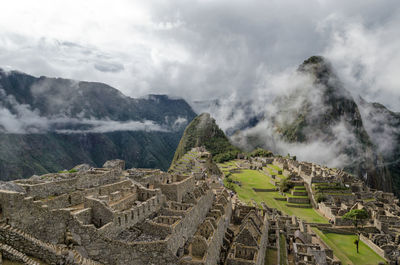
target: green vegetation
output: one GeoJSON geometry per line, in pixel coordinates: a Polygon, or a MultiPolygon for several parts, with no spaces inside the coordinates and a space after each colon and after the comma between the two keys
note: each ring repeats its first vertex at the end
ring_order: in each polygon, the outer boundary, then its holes
{"type": "Polygon", "coordinates": [[[347,220],[351,220],[356,229],[358,228],[358,224],[369,217],[368,214],[368,212],[364,209],[353,209],[346,213],[342,218],[347,220]]]}
{"type": "MultiPolygon", "coordinates": [[[[276,189],[276,186],[271,183],[272,180],[270,176],[261,171],[251,170],[241,170],[238,172],[233,172],[229,177],[224,179],[224,183],[228,188],[233,186],[233,189],[241,200],[248,203],[251,203],[253,198],[258,203],[265,202],[267,206],[277,209],[289,215],[294,215],[308,222],[319,223],[328,223],[328,220],[312,208],[300,208],[288,207],[287,201],[279,201],[274,198],[280,198],[285,199],[286,197],[282,195],[277,191],[271,192],[257,192],[253,190],[253,188],[276,189]],[[228,183],[227,179],[231,179],[232,182],[228,183]],[[235,184],[235,182],[240,182],[241,185],[235,184]]],[[[227,163],[219,164],[222,171],[226,172],[227,163]]],[[[291,196],[290,194],[286,194],[287,196],[291,196]]],[[[231,162],[230,165],[234,165],[231,162]]]]}
{"type": "Polygon", "coordinates": [[[315,197],[315,199],[317,202],[318,203],[326,201],[326,197],[325,195],[321,193],[317,193],[315,197]]]}
{"type": "Polygon", "coordinates": [[[240,151],[239,149],[231,144],[223,131],[218,126],[213,118],[208,113],[204,113],[193,119],[193,120],[186,128],[177,148],[171,165],[172,165],[193,148],[204,146],[212,155],[217,162],[223,162],[229,160],[234,159],[240,151]]]}
{"type": "Polygon", "coordinates": [[[71,170],[58,171],[58,173],[74,173],[79,172],[75,169],[69,169],[71,170]]]}
{"type": "Polygon", "coordinates": [[[314,228],[314,230],[327,245],[334,251],[334,255],[339,258],[342,262],[342,264],[352,264],[356,265],[360,264],[367,265],[375,265],[380,262],[384,262],[386,261],[376,253],[361,241],[360,240],[359,247],[360,253],[357,253],[353,246],[354,240],[358,239],[356,235],[348,235],[332,233],[326,233],[314,228]]]}
{"type": "MultiPolygon", "coordinates": [[[[274,169],[275,168],[267,167],[269,168],[264,168],[267,170],[270,175],[274,175],[279,178],[281,179],[286,178],[284,175],[280,174],[278,174],[278,170],[274,169]]],[[[271,164],[270,166],[272,166],[271,164]]]]}
{"type": "MultiPolygon", "coordinates": [[[[343,216],[342,218],[347,220],[351,220],[356,230],[358,229],[358,224],[369,217],[368,212],[364,209],[352,209],[343,216]]],[[[357,231],[358,233],[358,239],[354,240],[354,243],[356,247],[357,253],[359,253],[360,234],[359,231],[357,231]]]]}
{"type": "Polygon", "coordinates": [[[293,189],[293,184],[289,181],[287,180],[289,179],[285,178],[281,180],[279,184],[279,190],[282,192],[288,192],[292,187],[293,189]]]}
{"type": "Polygon", "coordinates": [[[284,235],[282,233],[280,236],[279,246],[280,252],[280,265],[285,265],[287,264],[286,245],[286,239],[284,235]]]}
{"type": "Polygon", "coordinates": [[[218,163],[221,163],[235,159],[239,153],[238,149],[233,151],[229,151],[222,153],[216,154],[213,158],[214,161],[218,163]]]}
{"type": "Polygon", "coordinates": [[[258,148],[248,154],[248,156],[253,157],[269,157],[273,156],[273,153],[272,152],[261,148],[258,148]]]}
{"type": "MultiPolygon", "coordinates": [[[[270,207],[275,208],[289,215],[294,215],[308,222],[319,223],[328,223],[328,220],[312,208],[299,208],[289,207],[286,201],[275,200],[275,198],[285,199],[287,197],[292,195],[285,193],[285,196],[276,191],[274,192],[255,192],[252,188],[266,188],[264,189],[277,188],[271,182],[271,177],[261,171],[251,170],[240,170],[228,171],[235,168],[234,160],[218,165],[229,177],[224,179],[225,185],[235,191],[240,199],[250,204],[253,200],[259,203],[264,202],[270,207]]],[[[325,234],[316,229],[322,240],[332,248],[335,254],[342,262],[342,264],[375,264],[384,260],[360,240],[359,245],[360,254],[359,255],[354,247],[354,241],[358,237],[355,235],[348,235],[329,233],[325,234]]],[[[276,255],[268,250],[266,258],[270,264],[277,264],[273,259],[276,255]]],[[[305,190],[305,186],[294,186],[293,190],[305,190]]],[[[282,170],[275,166],[267,165],[277,171],[282,170]]],[[[295,197],[307,197],[305,196],[294,196],[295,197]]]]}
{"type": "Polygon", "coordinates": [[[322,192],[328,190],[341,190],[346,191],[346,190],[350,191],[351,190],[347,187],[343,186],[339,183],[319,183],[317,184],[313,184],[313,190],[317,192],[322,192]]]}
{"type": "Polygon", "coordinates": [[[264,265],[268,265],[277,264],[277,250],[269,248],[267,248],[265,256],[265,260],[264,265]]]}

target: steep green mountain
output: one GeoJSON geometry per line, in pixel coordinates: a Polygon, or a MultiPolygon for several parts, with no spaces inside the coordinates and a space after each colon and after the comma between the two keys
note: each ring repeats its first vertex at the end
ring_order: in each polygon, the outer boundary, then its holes
{"type": "Polygon", "coordinates": [[[293,78],[293,86],[287,92],[275,99],[268,109],[273,111],[269,113],[265,111],[262,119],[253,127],[237,131],[231,138],[233,142],[248,150],[260,147],[285,155],[290,151],[301,159],[305,157],[314,159],[314,162],[341,167],[365,180],[369,186],[387,191],[393,191],[393,182],[391,172],[393,168],[386,163],[388,158],[382,151],[376,140],[376,136],[371,134],[370,130],[366,130],[364,119],[366,115],[361,115],[360,108],[350,93],[339,79],[330,63],[320,56],[314,56],[302,62],[293,78]]]}
{"type": "Polygon", "coordinates": [[[310,80],[308,87],[300,87],[296,89],[289,95],[278,100],[278,107],[279,111],[274,119],[276,130],[287,142],[311,143],[316,140],[336,145],[338,153],[345,154],[347,158],[345,169],[365,179],[370,186],[388,191],[392,191],[392,179],[387,167],[383,166],[383,159],[364,127],[358,106],[355,101],[337,77],[330,63],[320,56],[313,56],[303,62],[298,69],[299,74],[303,75],[310,80]]]}
{"type": "Polygon", "coordinates": [[[215,160],[221,157],[226,154],[230,153],[234,155],[238,153],[239,149],[231,144],[223,131],[219,127],[216,123],[214,119],[208,113],[204,113],[193,119],[193,120],[186,128],[180,141],[175,153],[172,164],[178,160],[194,147],[199,147],[204,146],[213,156],[215,160]]]}
{"type": "Polygon", "coordinates": [[[183,99],[172,99],[162,95],[150,95],[145,98],[129,98],[114,88],[102,83],[82,82],[66,79],[42,77],[38,78],[19,72],[7,72],[0,69],[0,180],[7,180],[71,168],[77,164],[86,163],[99,167],[107,160],[118,158],[126,160],[128,167],[154,167],[167,170],[185,127],[196,115],[188,104],[183,99]]]}

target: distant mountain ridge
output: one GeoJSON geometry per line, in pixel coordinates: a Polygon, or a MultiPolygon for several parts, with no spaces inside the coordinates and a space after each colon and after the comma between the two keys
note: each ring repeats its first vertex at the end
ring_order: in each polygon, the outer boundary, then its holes
{"type": "Polygon", "coordinates": [[[172,99],[165,95],[150,95],[145,98],[129,98],[116,89],[105,84],[94,82],[83,82],[59,78],[36,77],[15,71],[8,72],[0,69],[0,179],[12,179],[62,170],[81,163],[88,163],[94,166],[101,166],[106,160],[120,158],[127,161],[127,166],[168,168],[185,126],[197,115],[184,99],[172,99]]]}

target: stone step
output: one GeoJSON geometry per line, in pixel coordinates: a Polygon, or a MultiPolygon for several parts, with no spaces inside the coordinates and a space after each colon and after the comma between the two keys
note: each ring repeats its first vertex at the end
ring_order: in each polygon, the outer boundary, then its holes
{"type": "Polygon", "coordinates": [[[3,253],[4,252],[10,253],[8,254],[15,257],[20,260],[18,261],[23,261],[24,264],[35,265],[40,265],[39,263],[30,258],[24,254],[13,248],[11,246],[0,243],[0,251],[1,249],[3,253]]]}
{"type": "Polygon", "coordinates": [[[303,191],[296,190],[292,190],[291,194],[294,196],[307,196],[308,194],[305,190],[303,191]]]}

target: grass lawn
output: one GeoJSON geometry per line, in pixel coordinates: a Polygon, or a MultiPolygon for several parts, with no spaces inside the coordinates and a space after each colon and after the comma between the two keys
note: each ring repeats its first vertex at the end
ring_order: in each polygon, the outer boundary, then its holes
{"type": "Polygon", "coordinates": [[[282,169],[277,166],[273,165],[274,164],[269,164],[268,167],[275,169],[277,171],[282,171],[282,169]]]}
{"type": "Polygon", "coordinates": [[[354,240],[358,237],[355,235],[347,235],[332,233],[324,233],[317,229],[313,229],[334,252],[334,255],[339,258],[342,262],[342,264],[367,265],[376,265],[380,262],[384,262],[386,261],[382,258],[370,248],[362,242],[360,240],[359,249],[360,254],[356,252],[356,248],[354,244],[354,240]]]}
{"type": "Polygon", "coordinates": [[[286,239],[284,235],[282,233],[280,236],[279,246],[280,252],[280,265],[285,265],[287,264],[286,245],[286,239]]]}
{"type": "Polygon", "coordinates": [[[254,170],[242,170],[241,173],[235,173],[230,176],[231,179],[235,181],[240,181],[242,185],[241,187],[235,184],[233,184],[238,195],[241,200],[250,203],[254,199],[258,203],[265,202],[269,207],[277,209],[289,215],[294,215],[298,217],[303,219],[308,222],[321,223],[328,223],[327,219],[318,213],[312,208],[295,208],[287,206],[287,202],[283,201],[277,201],[273,197],[286,198],[278,193],[280,192],[255,192],[252,188],[277,188],[272,184],[270,182],[271,178],[262,172],[254,170]]]}
{"type": "MultiPolygon", "coordinates": [[[[274,200],[274,197],[285,198],[285,196],[280,195],[279,192],[255,192],[252,188],[276,188],[270,181],[271,177],[261,171],[251,170],[243,170],[239,173],[235,173],[230,176],[231,179],[235,181],[240,181],[242,185],[240,186],[233,184],[239,198],[243,201],[250,203],[253,199],[258,203],[265,202],[269,207],[277,209],[289,215],[294,215],[308,222],[321,223],[328,223],[328,220],[312,208],[293,208],[287,206],[287,202],[274,200]]],[[[360,254],[357,254],[355,249],[354,240],[357,236],[353,235],[348,235],[329,233],[323,233],[317,229],[315,230],[325,242],[330,247],[333,249],[335,256],[341,260],[343,265],[351,264],[355,265],[364,264],[373,264],[375,265],[384,260],[361,241],[359,246],[360,254]]],[[[272,260],[276,255],[274,256],[273,250],[267,250],[266,259],[266,264],[276,264],[276,260],[272,260]]],[[[297,189],[305,189],[300,187],[297,189]]]]}
{"type": "Polygon", "coordinates": [[[277,250],[272,249],[268,248],[267,248],[266,252],[264,265],[273,265],[277,264],[277,250]]]}
{"type": "Polygon", "coordinates": [[[274,175],[280,179],[285,178],[285,176],[281,174],[278,175],[277,173],[278,173],[276,169],[275,168],[265,167],[267,168],[263,167],[265,168],[263,169],[268,171],[270,175],[274,175]]]}

